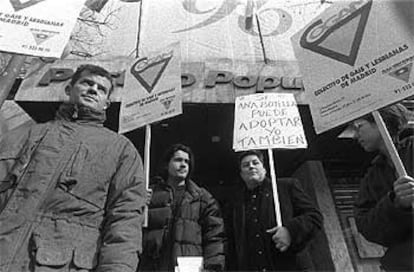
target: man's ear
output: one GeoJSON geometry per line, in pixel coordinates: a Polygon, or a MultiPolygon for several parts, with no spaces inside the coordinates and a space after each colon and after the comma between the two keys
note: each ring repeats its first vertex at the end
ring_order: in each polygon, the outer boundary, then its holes
{"type": "Polygon", "coordinates": [[[72,87],[69,83],[67,86],[66,84],[65,90],[65,94],[68,96],[70,96],[72,87]]]}
{"type": "Polygon", "coordinates": [[[108,109],[111,103],[112,102],[108,99],[106,102],[106,107],[105,105],[104,110],[108,109]]]}

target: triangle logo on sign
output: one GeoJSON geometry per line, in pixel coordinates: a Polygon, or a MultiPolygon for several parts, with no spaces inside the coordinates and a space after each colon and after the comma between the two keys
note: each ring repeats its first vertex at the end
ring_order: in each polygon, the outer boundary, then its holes
{"type": "Polygon", "coordinates": [[[412,68],[412,63],[410,63],[394,71],[389,73],[389,75],[393,77],[406,82],[407,83],[409,82],[410,78],[410,76],[412,68]]]}
{"type": "MultiPolygon", "coordinates": [[[[304,48],[333,59],[347,64],[353,66],[355,63],[363,36],[372,4],[371,0],[363,6],[356,10],[348,16],[336,21],[332,26],[325,26],[330,22],[328,21],[324,22],[320,19],[307,28],[300,39],[300,45],[304,48]]],[[[350,11],[345,8],[339,12],[336,16],[341,17],[345,13],[350,11]]]]}
{"type": "Polygon", "coordinates": [[[150,94],[153,89],[158,82],[172,57],[172,56],[165,58],[147,65],[145,65],[147,58],[140,59],[132,66],[130,70],[132,74],[150,94]],[[145,64],[143,68],[140,68],[141,64],[145,64]]]}
{"type": "Polygon", "coordinates": [[[160,101],[164,106],[167,111],[169,109],[174,98],[174,96],[170,96],[172,97],[168,97],[161,100],[160,101]]]}
{"type": "Polygon", "coordinates": [[[27,1],[19,0],[9,0],[15,11],[19,11],[20,10],[34,5],[40,2],[44,1],[46,0],[25,0],[27,1]]]}
{"type": "Polygon", "coordinates": [[[54,36],[53,32],[52,34],[50,34],[42,33],[36,30],[31,30],[32,34],[37,45],[39,45],[48,39],[54,36]]]}

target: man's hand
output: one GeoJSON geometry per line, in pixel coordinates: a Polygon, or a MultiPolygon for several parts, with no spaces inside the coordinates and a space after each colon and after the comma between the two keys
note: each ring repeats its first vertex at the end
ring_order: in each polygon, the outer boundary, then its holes
{"type": "Polygon", "coordinates": [[[146,205],[148,206],[150,205],[153,192],[153,191],[150,187],[147,191],[146,201],[146,205]]]}
{"type": "Polygon", "coordinates": [[[414,180],[412,177],[408,176],[401,176],[395,181],[393,185],[395,196],[394,202],[397,207],[407,208],[412,207],[412,206],[414,202],[414,180]]]}
{"type": "Polygon", "coordinates": [[[272,234],[272,239],[275,244],[275,247],[282,252],[286,251],[290,245],[291,243],[291,237],[289,232],[287,228],[282,226],[278,226],[273,228],[266,230],[267,233],[272,234]]]}

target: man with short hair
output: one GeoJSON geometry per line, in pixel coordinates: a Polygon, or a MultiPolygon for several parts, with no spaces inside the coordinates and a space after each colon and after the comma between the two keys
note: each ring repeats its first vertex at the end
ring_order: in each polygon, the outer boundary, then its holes
{"type": "Polygon", "coordinates": [[[204,262],[204,269],[211,271],[223,271],[225,264],[224,247],[226,241],[222,216],[218,203],[208,191],[191,180],[191,173],[194,167],[194,157],[190,147],[180,144],[175,144],[168,148],[163,156],[160,176],[154,177],[151,186],[152,194],[149,206],[148,227],[144,229],[143,250],[139,271],[173,271],[177,264],[177,257],[186,256],[195,256],[202,257],[204,262]]]}
{"type": "Polygon", "coordinates": [[[93,65],[81,65],[64,91],[70,99],[61,105],[54,121],[20,128],[16,131],[12,131],[0,138],[0,271],[116,271],[135,272],[138,262],[138,253],[141,249],[141,227],[146,196],[141,158],[134,146],[128,139],[103,127],[106,118],[105,111],[110,105],[109,97],[114,87],[111,74],[103,68],[93,65]]]}
{"type": "Polygon", "coordinates": [[[406,131],[409,115],[413,115],[401,104],[395,104],[378,110],[382,117],[397,149],[407,172],[409,176],[398,177],[396,171],[379,130],[372,115],[370,114],[354,120],[349,128],[353,131],[354,137],[365,151],[377,153],[361,182],[355,208],[356,222],[358,229],[366,239],[384,246],[388,248],[385,254],[381,259],[382,268],[388,271],[413,271],[413,227],[414,213],[411,205],[414,201],[414,136],[406,131]]]}
{"type": "Polygon", "coordinates": [[[277,178],[277,185],[282,222],[281,226],[277,226],[274,204],[272,185],[270,179],[266,177],[266,170],[264,166],[264,158],[262,152],[258,150],[249,150],[239,154],[239,164],[241,181],[239,191],[234,192],[233,201],[227,206],[225,214],[226,230],[229,242],[227,260],[229,271],[308,271],[313,269],[313,265],[306,247],[308,243],[322,227],[322,215],[300,185],[299,180],[292,178],[277,178]]]}

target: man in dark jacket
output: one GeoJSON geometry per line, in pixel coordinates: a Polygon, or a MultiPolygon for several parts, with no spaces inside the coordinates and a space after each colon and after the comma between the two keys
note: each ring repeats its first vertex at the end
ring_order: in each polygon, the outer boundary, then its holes
{"type": "Polygon", "coordinates": [[[193,154],[190,148],[181,144],[175,144],[168,149],[163,157],[161,175],[153,179],[151,186],[152,193],[149,210],[148,228],[144,229],[143,238],[143,251],[139,271],[173,271],[177,265],[177,257],[186,256],[198,256],[203,258],[204,268],[208,270],[223,271],[225,263],[224,248],[225,238],[223,222],[218,203],[207,190],[196,185],[190,178],[190,174],[194,166],[193,154]]]}
{"type": "Polygon", "coordinates": [[[379,111],[395,144],[407,172],[409,176],[398,177],[389,154],[372,115],[367,115],[352,122],[351,128],[353,129],[355,138],[365,151],[377,153],[361,182],[358,196],[355,207],[356,222],[358,229],[366,239],[384,246],[388,248],[385,254],[381,259],[381,266],[387,271],[414,271],[413,250],[413,227],[414,213],[412,207],[414,200],[414,144],[414,136],[402,130],[407,124],[407,118],[410,114],[402,104],[396,104],[379,110],[379,111]],[[404,135],[401,139],[398,135],[404,135]]]}
{"type": "Polygon", "coordinates": [[[311,240],[322,225],[322,215],[302,189],[298,180],[291,178],[282,178],[277,180],[277,186],[281,210],[282,226],[276,226],[274,202],[271,182],[266,176],[263,155],[260,151],[251,150],[241,153],[239,158],[240,174],[244,184],[241,184],[240,192],[234,192],[234,201],[226,208],[226,230],[228,234],[229,243],[227,261],[229,270],[234,271],[301,271],[312,269],[312,263],[306,248],[307,243],[311,240]]]}
{"type": "Polygon", "coordinates": [[[110,73],[100,67],[92,65],[82,65],[74,74],[65,91],[69,97],[69,101],[61,105],[54,121],[21,128],[3,136],[0,140],[0,271],[14,272],[21,271],[117,271],[132,272],[136,270],[141,243],[142,210],[145,204],[145,190],[141,158],[129,140],[103,127],[105,119],[105,109],[110,105],[109,96],[114,87],[110,73]]]}

